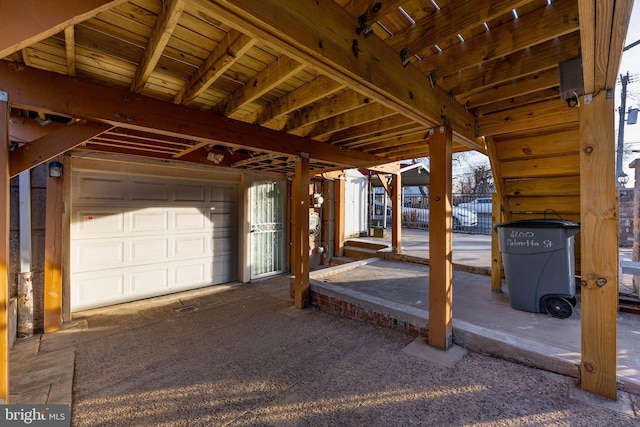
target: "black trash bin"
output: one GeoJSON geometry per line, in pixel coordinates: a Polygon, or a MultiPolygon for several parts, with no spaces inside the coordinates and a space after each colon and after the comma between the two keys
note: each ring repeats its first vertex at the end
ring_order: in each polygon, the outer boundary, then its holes
{"type": "Polygon", "coordinates": [[[557,219],[535,219],[531,220],[512,221],[496,224],[494,228],[498,234],[500,250],[502,254],[506,281],[512,307],[519,310],[537,313],[546,312],[555,317],[566,318],[571,316],[576,303],[575,290],[574,236],[580,229],[579,223],[557,219]]]}

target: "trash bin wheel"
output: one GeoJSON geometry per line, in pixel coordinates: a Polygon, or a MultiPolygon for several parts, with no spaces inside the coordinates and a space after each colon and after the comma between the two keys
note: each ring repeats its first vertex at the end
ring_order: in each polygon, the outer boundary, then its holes
{"type": "Polygon", "coordinates": [[[575,296],[569,299],[568,300],[574,308],[577,304],[577,300],[575,296]]]}
{"type": "Polygon", "coordinates": [[[544,299],[543,305],[547,313],[554,317],[558,318],[563,319],[569,318],[573,313],[573,307],[572,303],[568,300],[562,297],[551,296],[544,299]]]}

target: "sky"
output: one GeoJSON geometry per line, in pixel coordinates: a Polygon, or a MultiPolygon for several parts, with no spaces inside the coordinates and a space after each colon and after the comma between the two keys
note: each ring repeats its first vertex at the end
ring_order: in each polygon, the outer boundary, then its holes
{"type": "MultiPolygon", "coordinates": [[[[619,74],[625,75],[628,71],[630,76],[630,81],[627,87],[627,97],[626,108],[640,108],[640,44],[624,52],[619,72],[619,74]]],[[[635,159],[640,159],[640,120],[636,125],[626,124],[624,128],[624,145],[623,168],[624,172],[630,177],[630,181],[626,187],[632,187],[635,171],[627,166],[635,159]]],[[[640,1],[635,1],[630,23],[625,43],[626,46],[640,40],[640,1]]],[[[620,95],[622,86],[619,82],[616,86],[616,108],[618,108],[620,101],[620,95]]],[[[618,135],[618,122],[620,117],[616,109],[616,142],[618,135]]]]}

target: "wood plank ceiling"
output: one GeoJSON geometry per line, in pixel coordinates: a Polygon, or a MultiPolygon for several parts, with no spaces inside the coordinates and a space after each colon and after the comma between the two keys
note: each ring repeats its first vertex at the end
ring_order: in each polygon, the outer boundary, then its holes
{"type": "MultiPolygon", "coordinates": [[[[579,57],[580,38],[577,0],[425,0],[373,1],[369,0],[283,1],[132,0],[108,2],[106,9],[64,21],[45,36],[28,38],[26,34],[0,44],[0,59],[63,75],[156,99],[159,107],[172,111],[170,105],[186,107],[200,116],[203,112],[299,137],[321,152],[345,151],[344,161],[335,161],[339,156],[311,156],[311,171],[322,171],[369,163],[385,163],[429,155],[429,129],[449,123],[454,131],[454,151],[475,149],[486,153],[485,137],[501,140],[530,129],[554,131],[578,117],[559,97],[559,63],[579,57]],[[371,74],[366,82],[359,76],[371,74]]],[[[214,141],[185,132],[162,132],[130,126],[123,119],[118,125],[86,142],[78,149],[291,174],[296,157],[290,150],[262,144],[259,130],[252,140],[214,141]]],[[[82,117],[71,110],[43,108],[39,111],[14,105],[12,117],[43,122],[101,118],[82,117]]],[[[70,2],[63,1],[55,6],[67,9],[70,2]]],[[[21,143],[18,133],[11,136],[21,143]]]]}

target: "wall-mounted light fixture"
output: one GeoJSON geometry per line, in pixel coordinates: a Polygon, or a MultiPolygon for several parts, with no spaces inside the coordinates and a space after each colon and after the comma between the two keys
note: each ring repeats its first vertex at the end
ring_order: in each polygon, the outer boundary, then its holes
{"type": "Polygon", "coordinates": [[[57,161],[53,161],[49,163],[49,177],[55,177],[59,178],[63,176],[63,164],[57,161]]]}

